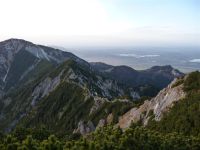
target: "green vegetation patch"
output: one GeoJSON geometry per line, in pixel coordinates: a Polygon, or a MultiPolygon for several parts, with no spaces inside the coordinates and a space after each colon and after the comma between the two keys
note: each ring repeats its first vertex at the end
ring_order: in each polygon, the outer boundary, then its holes
{"type": "Polygon", "coordinates": [[[43,125],[49,129],[58,132],[64,132],[73,131],[73,129],[77,127],[78,123],[81,119],[85,120],[89,119],[87,118],[94,101],[92,97],[90,97],[86,99],[85,98],[87,94],[88,93],[78,86],[77,85],[66,82],[62,82],[57,88],[46,97],[39,102],[36,109],[26,116],[20,123],[24,126],[31,127],[35,127],[43,125]]]}
{"type": "Polygon", "coordinates": [[[28,150],[84,150],[200,150],[200,138],[191,136],[185,136],[175,133],[169,133],[165,134],[143,128],[144,127],[133,127],[128,129],[123,133],[121,129],[112,127],[113,126],[106,126],[108,127],[100,128],[93,133],[85,137],[80,137],[82,138],[76,140],[70,139],[66,140],[66,139],[59,138],[54,135],[49,135],[49,132],[46,132],[46,130],[40,130],[36,132],[30,130],[22,132],[23,130],[12,133],[8,135],[4,135],[0,134],[0,149],[5,150],[19,150],[23,149],[28,150]]]}

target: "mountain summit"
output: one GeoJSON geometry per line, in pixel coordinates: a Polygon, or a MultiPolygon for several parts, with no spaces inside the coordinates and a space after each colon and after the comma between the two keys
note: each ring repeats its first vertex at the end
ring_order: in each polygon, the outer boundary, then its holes
{"type": "Polygon", "coordinates": [[[71,53],[48,47],[39,45],[36,45],[30,42],[24,40],[18,39],[9,39],[0,43],[0,87],[2,91],[6,91],[10,89],[12,87],[16,86],[21,83],[33,77],[38,73],[35,72],[40,71],[38,72],[42,71],[41,68],[46,69],[48,69],[48,66],[55,66],[67,60],[71,59],[81,63],[85,65],[89,65],[87,62],[79,58],[71,53]]]}

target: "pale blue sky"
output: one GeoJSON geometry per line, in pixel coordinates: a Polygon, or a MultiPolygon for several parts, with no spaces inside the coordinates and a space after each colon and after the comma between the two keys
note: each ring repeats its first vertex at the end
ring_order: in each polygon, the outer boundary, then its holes
{"type": "Polygon", "coordinates": [[[139,26],[165,26],[169,24],[179,27],[187,27],[192,29],[192,28],[196,26],[197,28],[197,22],[199,28],[200,18],[200,1],[198,0],[103,0],[103,2],[107,9],[112,15],[112,17],[118,19],[120,16],[123,20],[124,19],[130,20],[134,22],[139,26]]]}
{"type": "Polygon", "coordinates": [[[180,46],[200,46],[200,0],[28,0],[20,0],[16,1],[10,0],[0,0],[0,17],[3,22],[0,26],[0,40],[14,37],[15,38],[23,38],[38,43],[73,47],[74,46],[136,46],[149,46],[180,46]]]}

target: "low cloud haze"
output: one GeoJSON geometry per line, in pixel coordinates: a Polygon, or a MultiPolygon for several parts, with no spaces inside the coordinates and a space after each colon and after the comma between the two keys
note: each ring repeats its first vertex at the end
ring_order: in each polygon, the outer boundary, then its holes
{"type": "Polygon", "coordinates": [[[155,54],[148,55],[150,54],[144,55],[130,54],[120,54],[117,56],[128,57],[141,58],[155,57],[159,57],[161,55],[153,55],[155,54]]]}
{"type": "Polygon", "coordinates": [[[200,63],[200,58],[198,59],[194,59],[190,60],[190,62],[195,63],[200,63]]]}

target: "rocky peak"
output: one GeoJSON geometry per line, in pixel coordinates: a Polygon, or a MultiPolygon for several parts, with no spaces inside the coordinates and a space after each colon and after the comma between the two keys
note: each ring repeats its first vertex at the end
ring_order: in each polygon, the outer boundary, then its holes
{"type": "Polygon", "coordinates": [[[11,51],[15,53],[19,52],[20,50],[26,46],[34,45],[33,43],[26,41],[22,39],[15,39],[11,38],[13,39],[9,39],[2,42],[0,42],[1,50],[0,52],[5,51],[11,51]]]}

